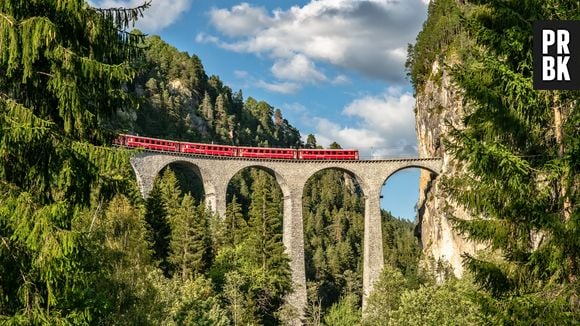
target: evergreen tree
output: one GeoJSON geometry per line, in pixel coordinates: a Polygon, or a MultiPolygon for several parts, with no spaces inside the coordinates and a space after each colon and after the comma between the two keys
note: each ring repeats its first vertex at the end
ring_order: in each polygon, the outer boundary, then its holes
{"type": "Polygon", "coordinates": [[[362,239],[364,227],[364,206],[361,195],[351,176],[341,171],[335,170],[330,170],[317,173],[306,184],[303,197],[304,207],[305,258],[307,280],[312,281],[316,288],[316,296],[320,299],[321,307],[326,309],[339,301],[342,296],[352,294],[360,298],[362,287],[362,239]]]}
{"type": "Polygon", "coordinates": [[[200,110],[210,125],[211,126],[213,126],[214,118],[214,110],[209,93],[206,91],[201,104],[200,106],[200,110]]]}
{"type": "Polygon", "coordinates": [[[209,264],[211,244],[208,237],[209,235],[208,224],[203,205],[196,207],[194,200],[190,195],[185,195],[181,201],[180,206],[173,212],[169,214],[168,218],[171,229],[170,252],[168,260],[172,263],[175,275],[179,276],[183,280],[188,280],[202,273],[209,264]]]}
{"type": "Polygon", "coordinates": [[[225,221],[225,233],[227,238],[226,243],[231,246],[235,247],[241,243],[245,238],[247,224],[242,213],[242,209],[241,205],[237,202],[237,198],[234,194],[232,201],[227,207],[225,221]]]}
{"type": "Polygon", "coordinates": [[[92,224],[84,223],[89,228],[90,240],[94,248],[90,250],[93,254],[92,259],[108,267],[108,273],[103,275],[97,286],[107,297],[112,311],[109,315],[104,313],[94,317],[93,322],[99,324],[149,324],[158,322],[162,315],[155,285],[149,278],[149,273],[154,273],[155,267],[151,259],[151,252],[147,238],[146,223],[140,210],[132,205],[124,195],[116,195],[110,202],[102,217],[90,216],[92,224]]]}
{"type": "Polygon", "coordinates": [[[109,305],[105,296],[96,295],[94,285],[102,273],[92,266],[91,253],[85,250],[86,235],[73,229],[73,222],[88,212],[92,199],[100,203],[111,195],[103,192],[91,194],[94,189],[110,190],[110,185],[123,178],[122,169],[128,164],[125,156],[108,147],[115,135],[107,127],[117,108],[126,108],[128,96],[123,87],[136,74],[130,64],[140,52],[137,46],[141,38],[125,31],[146,6],[133,9],[100,10],[89,7],[83,0],[53,0],[39,1],[5,0],[0,2],[0,129],[0,235],[3,241],[0,249],[0,314],[5,322],[16,324],[35,324],[86,323],[95,316],[107,312],[109,305]]]}
{"type": "Polygon", "coordinates": [[[474,36],[477,46],[468,49],[463,62],[455,71],[455,77],[471,107],[464,121],[465,127],[454,130],[448,145],[458,160],[464,164],[467,172],[464,176],[448,180],[446,190],[476,217],[472,220],[453,219],[457,229],[475,241],[486,243],[501,256],[488,258],[467,255],[465,259],[466,266],[475,276],[476,281],[488,291],[489,296],[481,301],[492,323],[509,324],[515,322],[529,324],[570,324],[580,313],[577,303],[578,260],[580,244],[579,211],[577,207],[580,181],[578,135],[580,116],[578,92],[550,91],[536,91],[532,87],[532,70],[532,25],[537,20],[580,19],[580,4],[573,1],[528,1],[476,1],[468,16],[469,33],[474,36]]]}
{"type": "Polygon", "coordinates": [[[232,321],[233,325],[239,325],[258,324],[259,322],[256,318],[256,309],[254,300],[248,295],[247,287],[249,282],[244,275],[234,271],[226,274],[223,294],[226,299],[231,321],[232,321]]]}
{"type": "Polygon", "coordinates": [[[252,169],[241,173],[239,183],[236,187],[249,188],[241,193],[251,197],[243,201],[250,205],[245,207],[237,203],[237,197],[232,198],[232,202],[228,206],[225,226],[229,231],[227,245],[218,252],[211,274],[216,283],[223,284],[230,307],[231,319],[236,320],[246,320],[242,323],[250,322],[247,320],[258,320],[263,324],[278,323],[279,316],[274,313],[283,305],[283,298],[291,289],[289,263],[282,241],[282,194],[273,177],[260,170],[252,169]],[[247,319],[241,319],[233,316],[243,311],[247,319]],[[248,305],[239,303],[240,295],[248,305]],[[245,213],[248,217],[248,223],[242,218],[245,213]]]}
{"type": "Polygon", "coordinates": [[[317,142],[315,136],[312,134],[308,134],[306,142],[305,147],[308,148],[312,149],[317,148],[317,142]]]}

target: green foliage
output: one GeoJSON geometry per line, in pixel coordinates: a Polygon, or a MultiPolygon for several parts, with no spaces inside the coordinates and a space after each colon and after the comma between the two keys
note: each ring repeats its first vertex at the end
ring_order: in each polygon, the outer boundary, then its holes
{"type": "Polygon", "coordinates": [[[87,216],[87,220],[79,224],[89,228],[88,246],[93,254],[92,259],[106,267],[107,273],[103,274],[96,287],[91,294],[95,298],[107,299],[109,311],[101,310],[99,315],[93,319],[93,323],[110,324],[149,324],[158,322],[162,316],[162,312],[159,308],[157,299],[158,291],[156,285],[151,279],[149,275],[155,272],[155,267],[152,263],[146,225],[142,211],[132,205],[127,198],[122,195],[116,195],[108,205],[103,215],[96,212],[92,215],[87,216]],[[89,225],[88,218],[92,218],[89,225]]]}
{"type": "MultiPolygon", "coordinates": [[[[417,92],[423,85],[431,74],[432,65],[435,60],[445,54],[449,46],[455,42],[460,42],[463,36],[461,34],[462,29],[461,10],[456,0],[434,0],[429,3],[427,20],[423,23],[423,28],[418,35],[414,46],[409,43],[406,67],[412,85],[417,92]]],[[[465,44],[459,44],[456,46],[460,47],[465,44]]]]}
{"type": "Polygon", "coordinates": [[[361,312],[359,308],[359,299],[357,295],[353,294],[349,294],[344,297],[337,303],[330,307],[324,318],[324,325],[333,326],[352,326],[361,324],[361,312]]]}
{"type": "Polygon", "coordinates": [[[481,314],[478,304],[474,300],[476,289],[469,278],[459,281],[451,279],[442,284],[426,283],[417,288],[404,278],[400,271],[390,266],[386,266],[368,299],[363,325],[473,325],[482,323],[481,314]]]}
{"type": "Polygon", "coordinates": [[[365,324],[372,325],[388,325],[394,313],[400,305],[401,301],[401,294],[405,291],[407,283],[401,272],[389,265],[385,265],[379,279],[375,284],[373,290],[367,300],[365,310],[365,324]]]}
{"type": "Polygon", "coordinates": [[[128,161],[126,154],[108,147],[114,135],[108,127],[116,108],[128,105],[128,95],[122,88],[136,75],[131,63],[138,57],[140,37],[126,32],[126,28],[146,6],[130,10],[121,9],[102,11],[91,8],[82,0],[34,1],[7,0],[0,2],[0,122],[0,259],[0,315],[3,322],[11,324],[46,324],[87,323],[109,307],[106,294],[99,293],[96,285],[109,271],[110,266],[94,266],[87,234],[77,229],[75,223],[93,213],[98,203],[106,202],[112,195],[108,192],[123,182],[128,161]]]}
{"type": "Polygon", "coordinates": [[[473,325],[482,323],[479,310],[479,306],[473,300],[474,287],[467,281],[451,281],[441,285],[433,285],[402,293],[400,305],[397,310],[393,312],[392,317],[388,322],[392,325],[473,325]]]}
{"type": "MultiPolygon", "coordinates": [[[[466,220],[450,217],[456,230],[476,242],[487,244],[500,257],[465,256],[464,263],[477,282],[487,292],[479,295],[479,302],[487,318],[495,324],[572,324],[578,315],[577,296],[578,261],[580,230],[578,221],[579,177],[578,162],[578,107],[580,98],[578,91],[537,91],[533,89],[532,38],[533,22],[540,20],[577,20],[580,16],[579,3],[572,1],[484,1],[470,1],[460,15],[470,45],[461,50],[461,61],[453,67],[452,76],[464,94],[467,110],[462,127],[453,129],[445,145],[465,169],[464,175],[443,179],[445,191],[457,202],[471,213],[474,219],[466,220]],[[541,305],[544,315],[535,312],[541,305]]],[[[432,10],[409,60],[417,76],[412,76],[416,89],[429,75],[428,67],[419,61],[420,55],[430,59],[432,47],[424,48],[419,39],[433,32],[432,23],[443,22],[447,19],[432,10]]],[[[444,61],[453,59],[444,50],[437,50],[445,56],[444,61]]],[[[434,9],[445,2],[435,1],[430,5],[434,9]]]]}
{"type": "Polygon", "coordinates": [[[221,307],[220,301],[214,292],[210,281],[202,277],[198,277],[191,281],[187,281],[183,284],[179,284],[177,291],[178,304],[172,309],[172,318],[176,325],[205,325],[210,326],[217,325],[229,325],[230,323],[225,309],[221,307]]]}
{"type": "Polygon", "coordinates": [[[249,292],[249,288],[251,287],[251,281],[248,277],[237,272],[233,271],[226,274],[225,277],[225,283],[223,291],[223,294],[227,301],[230,317],[234,325],[256,324],[260,323],[256,317],[256,309],[255,302],[249,292]]]}
{"type": "Polygon", "coordinates": [[[146,58],[140,62],[140,71],[131,87],[132,94],[142,98],[140,110],[134,115],[128,115],[124,121],[117,124],[119,128],[155,137],[184,140],[230,144],[289,147],[301,145],[299,132],[284,119],[280,110],[275,111],[273,107],[264,101],[258,101],[250,97],[244,102],[242,91],[234,92],[216,76],[208,77],[200,60],[195,54],[191,56],[185,52],[180,52],[156,36],[146,37],[146,58]]]}
{"type": "Polygon", "coordinates": [[[226,239],[226,243],[234,247],[242,242],[245,238],[245,233],[247,229],[247,223],[242,213],[242,209],[241,205],[237,202],[237,198],[234,194],[234,196],[231,203],[227,205],[226,215],[224,223],[226,239]]]}
{"type": "Polygon", "coordinates": [[[224,239],[219,247],[210,274],[217,287],[222,289],[228,307],[230,319],[236,324],[278,324],[284,319],[288,320],[293,313],[290,307],[283,306],[283,299],[291,290],[289,260],[284,250],[282,239],[282,193],[274,178],[267,173],[258,169],[246,169],[237,174],[230,184],[229,196],[231,200],[227,207],[226,217],[221,226],[224,230],[224,239]],[[244,189],[238,193],[239,198],[231,193],[232,189],[244,189]]]}
{"type": "MultiPolygon", "coordinates": [[[[328,170],[316,174],[309,180],[305,186],[303,198],[306,276],[312,283],[313,308],[317,309],[318,300],[320,300],[321,308],[325,309],[337,302],[342,295],[355,294],[360,298],[362,286],[362,247],[364,212],[364,205],[360,190],[351,176],[342,171],[336,170],[328,170]]],[[[316,310],[310,314],[317,315],[316,310]]]]}
{"type": "Polygon", "coordinates": [[[418,285],[426,280],[419,268],[419,264],[422,251],[420,245],[419,240],[415,235],[415,223],[394,217],[388,212],[382,210],[381,213],[383,221],[382,224],[383,232],[383,249],[385,260],[385,265],[393,266],[403,273],[404,276],[411,282],[418,285]]]}
{"type": "Polygon", "coordinates": [[[172,265],[175,273],[184,280],[190,279],[195,275],[201,274],[209,265],[211,258],[211,240],[209,230],[209,217],[206,213],[205,206],[201,205],[196,206],[193,198],[189,195],[185,195],[182,200],[180,206],[174,211],[170,211],[168,215],[168,219],[171,229],[170,253],[168,259],[172,265]]]}

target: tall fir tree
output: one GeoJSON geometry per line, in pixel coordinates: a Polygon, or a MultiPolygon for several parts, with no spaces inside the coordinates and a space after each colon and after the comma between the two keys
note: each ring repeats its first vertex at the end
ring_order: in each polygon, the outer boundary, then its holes
{"type": "Polygon", "coordinates": [[[211,244],[209,237],[209,232],[208,221],[205,210],[204,205],[195,206],[195,200],[187,193],[181,201],[180,205],[176,210],[169,214],[168,218],[171,229],[170,239],[170,253],[168,259],[173,265],[174,275],[181,277],[182,280],[189,280],[196,276],[201,275],[209,265],[211,244]]]}
{"type": "Polygon", "coordinates": [[[498,324],[569,324],[579,316],[577,279],[579,270],[578,259],[580,251],[580,212],[577,207],[580,181],[578,135],[580,128],[579,91],[538,91],[533,89],[532,72],[532,26],[536,20],[580,19],[580,4],[574,1],[538,0],[514,1],[473,1],[467,16],[467,32],[475,38],[476,44],[464,53],[464,62],[456,68],[454,75],[470,106],[463,127],[454,130],[447,145],[458,160],[464,164],[466,172],[464,176],[447,180],[447,191],[476,217],[470,220],[453,219],[457,229],[475,241],[488,244],[500,257],[485,258],[466,255],[465,264],[474,275],[477,282],[487,290],[490,296],[481,300],[489,319],[498,324]]]}
{"type": "Polygon", "coordinates": [[[224,223],[226,238],[226,244],[227,244],[233,247],[240,244],[245,238],[247,224],[242,213],[242,208],[238,201],[236,196],[234,195],[231,202],[227,207],[225,220],[224,223]]]}
{"type": "MultiPolygon", "coordinates": [[[[101,10],[92,8],[83,0],[47,0],[43,1],[5,0],[0,2],[0,235],[2,242],[0,249],[0,312],[3,322],[18,324],[35,324],[86,323],[94,316],[107,311],[106,298],[94,294],[94,284],[100,272],[92,269],[90,253],[82,248],[87,235],[73,229],[73,223],[90,209],[93,189],[105,189],[122,175],[121,170],[127,163],[126,156],[108,147],[114,136],[108,126],[116,110],[126,108],[128,96],[123,87],[135,74],[130,62],[138,57],[141,37],[125,31],[146,8],[101,10]]],[[[105,192],[95,196],[106,200],[105,192]]]]}

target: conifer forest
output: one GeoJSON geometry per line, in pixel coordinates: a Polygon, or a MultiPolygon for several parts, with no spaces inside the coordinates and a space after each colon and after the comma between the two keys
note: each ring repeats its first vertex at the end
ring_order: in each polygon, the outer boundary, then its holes
{"type": "MultiPolygon", "coordinates": [[[[283,194],[274,176],[256,167],[239,171],[228,185],[226,216],[218,216],[205,207],[203,184],[190,168],[173,163],[161,171],[148,198],[142,198],[129,160],[134,150],[111,145],[120,132],[184,141],[241,146],[293,148],[321,148],[313,134],[303,137],[275,106],[232,89],[215,75],[208,75],[199,56],[180,51],[160,38],[134,29],[134,24],[150,6],[148,1],[135,8],[95,8],[84,0],[0,0],[0,325],[294,325],[299,314],[284,300],[292,291],[291,271],[282,238],[283,194]]],[[[381,211],[385,268],[363,308],[362,270],[365,198],[352,175],[333,168],[316,173],[306,184],[303,195],[304,237],[307,305],[299,323],[310,325],[579,325],[580,317],[580,91],[539,91],[532,88],[532,23],[539,20],[580,20],[580,2],[573,0],[431,0],[422,30],[407,52],[406,71],[416,94],[424,91],[427,82],[437,82],[443,76],[432,73],[432,63],[445,57],[450,78],[463,95],[466,111],[461,127],[453,126],[440,142],[460,165],[462,173],[440,176],[446,195],[469,213],[469,219],[447,214],[455,232],[483,248],[476,253],[463,255],[464,274],[459,279],[447,263],[424,254],[417,223],[381,211]]]]}

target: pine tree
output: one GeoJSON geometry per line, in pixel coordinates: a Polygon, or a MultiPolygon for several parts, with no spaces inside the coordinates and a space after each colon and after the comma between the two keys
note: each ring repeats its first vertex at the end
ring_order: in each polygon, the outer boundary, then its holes
{"type": "Polygon", "coordinates": [[[108,147],[115,135],[106,127],[117,109],[126,107],[128,97],[123,87],[136,74],[130,64],[140,52],[138,45],[141,38],[125,31],[147,5],[134,9],[102,10],[91,8],[83,0],[48,0],[44,1],[2,0],[0,6],[0,232],[2,240],[0,251],[0,313],[8,323],[29,324],[87,323],[99,311],[106,312],[107,300],[89,291],[100,273],[91,266],[90,254],[82,247],[87,235],[73,230],[73,223],[89,210],[92,198],[105,199],[105,192],[91,196],[91,190],[106,189],[116,178],[123,178],[121,170],[127,166],[127,157],[108,147]]]}
{"type": "Polygon", "coordinates": [[[174,274],[178,276],[183,280],[190,280],[194,277],[203,273],[208,265],[209,252],[211,245],[208,240],[209,234],[209,229],[203,205],[201,205],[201,209],[196,206],[193,198],[187,194],[183,198],[179,206],[168,215],[171,228],[170,250],[169,261],[173,264],[174,274]]]}
{"type": "Polygon", "coordinates": [[[469,33],[474,36],[477,44],[464,54],[464,62],[455,70],[455,77],[470,105],[470,109],[464,121],[465,127],[454,131],[448,145],[458,160],[464,164],[467,172],[464,176],[447,181],[447,189],[457,201],[471,212],[475,218],[469,221],[453,218],[457,229],[473,240],[488,244],[500,257],[487,258],[470,256],[465,256],[465,264],[491,296],[483,301],[489,318],[495,323],[508,324],[516,320],[524,324],[569,323],[580,313],[577,302],[580,243],[579,212],[577,206],[580,182],[578,135],[580,116],[578,108],[580,97],[578,92],[550,91],[535,91],[532,83],[532,67],[532,28],[534,20],[579,19],[580,5],[573,1],[528,1],[476,1],[468,19],[469,33]]]}
{"type": "Polygon", "coordinates": [[[235,194],[231,202],[227,207],[225,221],[225,233],[227,238],[226,243],[230,246],[235,247],[240,244],[245,238],[247,224],[243,217],[241,205],[237,202],[237,198],[235,194]]]}
{"type": "Polygon", "coordinates": [[[200,110],[208,122],[210,126],[214,126],[214,110],[213,106],[211,102],[211,98],[208,92],[206,91],[203,98],[202,102],[200,106],[200,110]]]}
{"type": "Polygon", "coordinates": [[[92,216],[94,224],[89,224],[91,242],[94,246],[92,260],[101,261],[104,265],[109,266],[109,273],[103,275],[97,286],[102,295],[107,295],[112,312],[108,314],[103,313],[93,319],[93,322],[100,324],[146,324],[155,323],[154,316],[154,311],[159,310],[156,297],[156,290],[148,275],[155,269],[151,259],[151,252],[147,238],[146,223],[140,210],[131,204],[129,200],[123,195],[116,195],[108,204],[107,208],[103,215],[96,218],[92,216]]]}
{"type": "Polygon", "coordinates": [[[281,222],[282,218],[279,204],[281,197],[280,190],[274,187],[271,180],[267,177],[265,172],[260,171],[255,174],[255,181],[252,185],[251,203],[249,214],[250,218],[249,222],[248,237],[255,251],[254,257],[255,261],[264,271],[268,270],[271,273],[279,272],[283,274],[288,271],[284,269],[284,248],[282,242],[282,227],[281,222]],[[279,271],[274,271],[273,268],[283,268],[279,271]]]}
{"type": "Polygon", "coordinates": [[[250,277],[249,294],[255,302],[259,317],[263,323],[273,323],[275,319],[271,312],[276,310],[283,304],[283,298],[291,288],[289,260],[284,250],[284,246],[282,242],[281,207],[281,190],[275,186],[273,177],[262,171],[256,171],[253,175],[254,181],[252,185],[251,204],[250,204],[247,240],[239,247],[240,253],[241,269],[250,277]]]}
{"type": "Polygon", "coordinates": [[[305,146],[307,148],[312,148],[312,149],[317,147],[317,142],[315,136],[313,134],[309,134],[307,137],[307,140],[305,146]]]}

